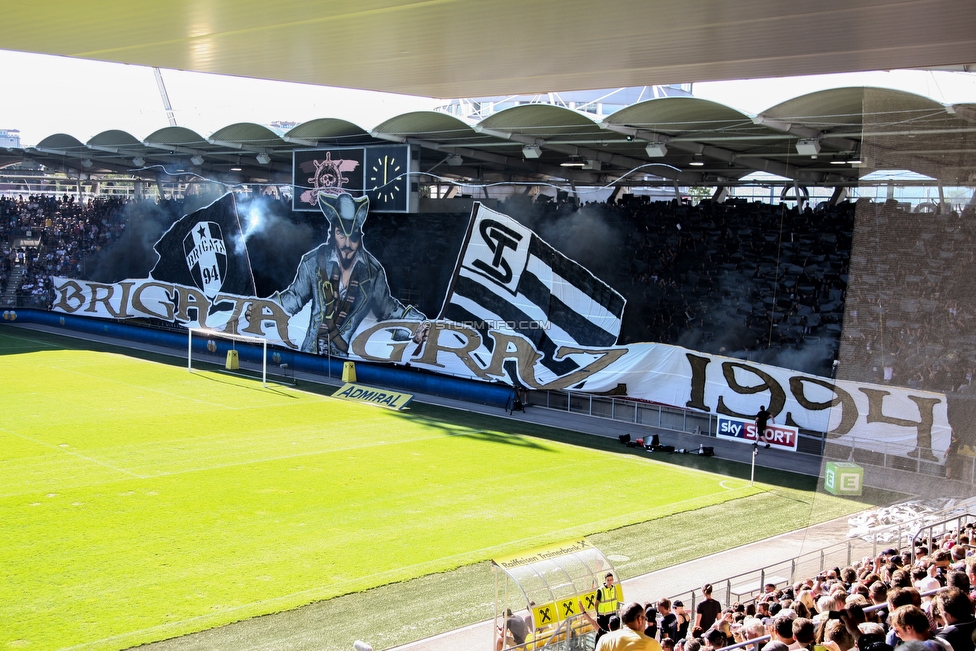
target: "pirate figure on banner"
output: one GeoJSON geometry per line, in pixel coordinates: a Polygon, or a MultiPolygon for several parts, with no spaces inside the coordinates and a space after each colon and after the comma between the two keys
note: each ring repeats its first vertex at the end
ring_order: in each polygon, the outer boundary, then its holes
{"type": "Polygon", "coordinates": [[[275,296],[287,314],[296,315],[307,303],[312,302],[310,323],[302,348],[304,352],[347,356],[353,335],[366,317],[371,314],[378,320],[417,320],[417,327],[413,332],[400,328],[392,337],[398,341],[412,340],[419,344],[425,340],[429,327],[425,315],[412,306],[405,306],[391,295],[384,267],[362,246],[362,229],[369,210],[369,200],[366,196],[355,198],[347,193],[337,195],[318,193],[318,204],[331,226],[329,240],[303,256],[294,279],[289,287],[275,296]]]}

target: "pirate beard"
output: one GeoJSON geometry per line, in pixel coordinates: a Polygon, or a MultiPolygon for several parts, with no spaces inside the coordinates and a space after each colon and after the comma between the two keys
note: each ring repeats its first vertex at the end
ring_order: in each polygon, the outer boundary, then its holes
{"type": "Polygon", "coordinates": [[[347,271],[352,268],[357,258],[358,249],[350,247],[343,247],[338,249],[337,250],[337,259],[341,269],[347,271]]]}

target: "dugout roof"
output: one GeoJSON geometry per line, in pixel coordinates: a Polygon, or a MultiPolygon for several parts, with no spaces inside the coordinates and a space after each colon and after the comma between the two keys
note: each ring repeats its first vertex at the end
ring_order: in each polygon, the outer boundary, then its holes
{"type": "Polygon", "coordinates": [[[579,602],[583,603],[589,611],[594,609],[592,602],[595,592],[604,582],[605,574],[612,573],[619,581],[619,576],[611,562],[601,551],[583,538],[491,560],[491,566],[511,579],[521,596],[520,600],[509,589],[500,590],[496,582],[496,592],[504,592],[512,609],[531,608],[537,626],[554,623],[579,614],[579,602]]]}

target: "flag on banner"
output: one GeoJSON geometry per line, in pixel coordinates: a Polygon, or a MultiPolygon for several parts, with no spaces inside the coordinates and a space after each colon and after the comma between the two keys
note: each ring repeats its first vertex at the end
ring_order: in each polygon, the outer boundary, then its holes
{"type": "Polygon", "coordinates": [[[486,334],[490,330],[524,335],[544,357],[540,362],[558,376],[572,371],[579,367],[572,359],[556,360],[555,353],[560,346],[605,347],[616,344],[625,305],[624,297],[582,266],[557,251],[532,231],[507,216],[476,204],[451,285],[440,318],[470,324],[480,331],[485,345],[490,351],[494,343],[486,334]]]}
{"type": "Polygon", "coordinates": [[[212,301],[220,292],[254,297],[255,286],[233,193],[228,193],[208,206],[186,215],[176,222],[159,239],[154,246],[159,258],[149,275],[156,280],[197,287],[212,301]]]}

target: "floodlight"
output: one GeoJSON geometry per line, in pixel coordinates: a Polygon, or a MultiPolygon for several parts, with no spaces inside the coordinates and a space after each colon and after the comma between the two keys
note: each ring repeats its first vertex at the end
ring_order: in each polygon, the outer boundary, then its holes
{"type": "Polygon", "coordinates": [[[449,166],[459,166],[463,164],[463,159],[460,155],[454,154],[450,154],[446,159],[446,164],[449,166]]]}
{"type": "Polygon", "coordinates": [[[146,162],[142,157],[136,156],[138,157],[133,158],[133,165],[140,167],[144,166],[146,162]]]}
{"type": "Polygon", "coordinates": [[[799,155],[812,156],[817,156],[820,151],[820,142],[816,139],[802,139],[797,141],[796,146],[796,150],[799,155]]]}
{"type": "Polygon", "coordinates": [[[647,145],[645,149],[647,156],[653,158],[666,156],[667,148],[663,142],[652,142],[647,145]]]}
{"type": "Polygon", "coordinates": [[[270,156],[266,153],[262,152],[257,155],[256,159],[258,163],[264,165],[270,163],[270,156]]]}
{"type": "Polygon", "coordinates": [[[195,155],[190,159],[192,164],[198,166],[202,165],[204,161],[203,157],[199,155],[195,155]]]}
{"type": "Polygon", "coordinates": [[[522,151],[525,158],[536,159],[540,157],[542,153],[541,147],[534,144],[530,144],[523,147],[522,151]]]}
{"type": "Polygon", "coordinates": [[[84,158],[80,160],[82,167],[87,168],[91,167],[93,163],[91,159],[89,158],[84,158]]]}

